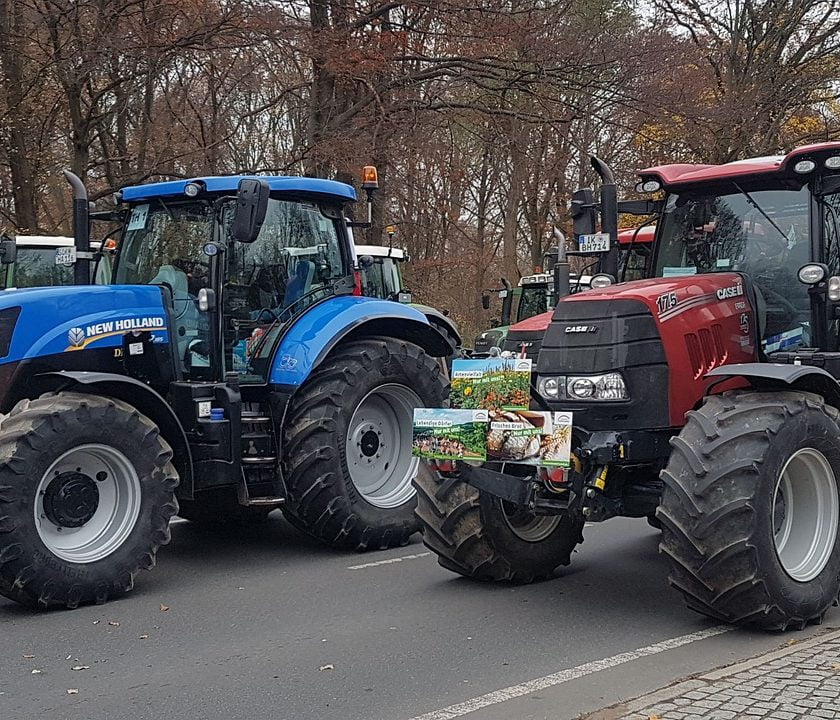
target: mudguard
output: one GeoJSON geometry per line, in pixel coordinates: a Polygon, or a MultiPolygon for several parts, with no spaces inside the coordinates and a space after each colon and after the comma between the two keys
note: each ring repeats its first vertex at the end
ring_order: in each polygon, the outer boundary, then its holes
{"type": "Polygon", "coordinates": [[[22,289],[0,293],[0,309],[20,307],[21,311],[16,323],[8,354],[1,361],[7,363],[90,348],[120,347],[125,332],[134,329],[150,330],[155,342],[164,343],[168,341],[167,323],[161,288],[156,286],[84,286],[58,287],[22,289]]]}
{"type": "Polygon", "coordinates": [[[163,397],[145,383],[130,377],[111,373],[74,371],[56,371],[40,374],[37,378],[54,382],[55,390],[71,390],[80,385],[84,387],[84,392],[93,393],[122,400],[126,402],[157,424],[163,437],[173,449],[173,462],[180,476],[178,496],[193,499],[194,484],[191,453],[188,442],[180,422],[172,409],[163,397]]]}
{"type": "Polygon", "coordinates": [[[426,315],[432,325],[440,326],[445,332],[449,334],[456,343],[456,348],[462,344],[462,339],[455,323],[447,316],[435,308],[425,305],[419,304],[413,306],[426,315]]]}
{"type": "Polygon", "coordinates": [[[295,388],[303,384],[311,372],[338,342],[349,336],[382,335],[395,337],[416,343],[434,357],[445,357],[451,350],[449,344],[438,331],[431,326],[426,316],[415,308],[390,301],[371,298],[345,295],[331,298],[312,307],[298,319],[286,333],[275,353],[269,377],[272,384],[295,388]]]}
{"type": "Polygon", "coordinates": [[[836,407],[840,407],[840,385],[834,377],[822,368],[813,365],[778,363],[740,363],[720,366],[707,373],[704,377],[720,381],[732,377],[743,377],[755,388],[776,388],[788,386],[792,389],[798,389],[816,393],[822,395],[828,403],[836,407]]]}

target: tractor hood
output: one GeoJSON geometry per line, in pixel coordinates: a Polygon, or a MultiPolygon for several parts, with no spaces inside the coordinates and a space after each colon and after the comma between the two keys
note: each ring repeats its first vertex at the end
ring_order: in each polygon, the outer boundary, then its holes
{"type": "Polygon", "coordinates": [[[0,365],[62,353],[92,349],[121,347],[124,333],[134,330],[151,332],[155,343],[164,343],[168,341],[167,320],[161,287],[156,286],[77,286],[21,289],[0,293],[0,365]]]}
{"type": "MultiPolygon", "coordinates": [[[[543,339],[537,366],[538,375],[595,375],[612,372],[621,372],[627,384],[630,399],[614,403],[598,402],[608,427],[661,427],[680,425],[684,414],[703,393],[706,372],[723,364],[753,361],[757,356],[755,316],[746,281],[739,273],[722,273],[641,280],[593,290],[564,298],[558,303],[543,339]],[[651,388],[670,388],[670,393],[651,393],[651,388]]],[[[581,403],[581,408],[594,406],[590,403],[581,403]]]]}

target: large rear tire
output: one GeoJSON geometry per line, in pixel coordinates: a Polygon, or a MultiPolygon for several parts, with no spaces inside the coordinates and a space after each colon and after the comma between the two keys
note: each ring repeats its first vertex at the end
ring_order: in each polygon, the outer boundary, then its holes
{"type": "Polygon", "coordinates": [[[673,452],[662,477],[666,486],[657,516],[663,526],[660,549],[671,561],[670,583],[683,594],[688,606],[696,611],[732,623],[783,631],[821,621],[828,608],[837,601],[840,584],[840,435],[837,411],[815,394],[795,392],[738,392],[709,397],[697,411],[690,412],[684,429],[672,442],[673,452]]]}
{"type": "Polygon", "coordinates": [[[70,608],[89,602],[104,603],[109,597],[131,591],[137,571],[154,567],[157,549],[169,541],[169,519],[179,510],[174,493],[179,479],[170,461],[173,453],[153,423],[130,405],[111,398],[66,392],[20,402],[0,424],[0,594],[30,607],[64,606],[70,608]]]}
{"type": "Polygon", "coordinates": [[[481,492],[457,478],[442,477],[429,472],[418,475],[415,485],[418,491],[417,514],[423,525],[423,536],[425,545],[438,555],[438,564],[451,571],[476,580],[527,583],[551,577],[558,566],[570,564],[572,550],[582,541],[583,522],[576,522],[564,516],[536,516],[511,506],[495,497],[481,492]]]}
{"type": "Polygon", "coordinates": [[[420,460],[411,456],[413,407],[441,407],[448,387],[440,366],[417,345],[399,340],[378,337],[351,342],[339,347],[322,363],[291,401],[285,426],[283,466],[289,497],[282,511],[294,526],[336,547],[366,550],[405,545],[420,526],[414,515],[416,499],[412,481],[421,469],[420,460]]]}

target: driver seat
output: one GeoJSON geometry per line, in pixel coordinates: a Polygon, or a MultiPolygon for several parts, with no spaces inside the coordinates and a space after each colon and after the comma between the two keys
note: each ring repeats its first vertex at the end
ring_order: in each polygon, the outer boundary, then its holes
{"type": "Polygon", "coordinates": [[[175,326],[172,330],[175,334],[178,343],[179,357],[184,358],[191,342],[196,338],[199,321],[199,313],[193,298],[189,292],[188,279],[186,273],[172,265],[162,265],[155,276],[149,281],[149,285],[157,285],[167,287],[172,294],[174,307],[175,326]]]}
{"type": "Polygon", "coordinates": [[[305,295],[310,289],[314,278],[315,270],[315,265],[312,261],[304,260],[299,260],[296,264],[293,277],[289,282],[286,289],[285,306],[288,307],[305,295]]]}

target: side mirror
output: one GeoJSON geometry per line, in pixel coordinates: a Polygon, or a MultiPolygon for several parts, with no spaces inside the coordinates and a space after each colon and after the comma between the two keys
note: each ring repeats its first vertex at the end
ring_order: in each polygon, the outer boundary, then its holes
{"type": "Polygon", "coordinates": [[[243,178],[239,183],[236,201],[235,211],[229,234],[234,240],[245,243],[252,243],[257,239],[266,215],[270,191],[268,184],[262,180],[250,178],[243,178]]]}
{"type": "Polygon", "coordinates": [[[482,307],[485,311],[490,309],[490,298],[489,294],[485,292],[486,293],[482,293],[481,300],[482,307]]]}
{"type": "Polygon", "coordinates": [[[362,255],[358,257],[358,264],[360,269],[367,269],[373,266],[374,262],[374,258],[369,255],[362,255]]]}
{"type": "Polygon", "coordinates": [[[577,238],[581,235],[590,235],[596,233],[597,217],[593,190],[589,188],[576,190],[572,195],[570,207],[570,212],[573,219],[573,226],[574,234],[577,238]]]}
{"type": "Polygon", "coordinates": [[[13,264],[16,260],[17,248],[15,237],[3,236],[0,239],[0,264],[5,265],[13,264]]]}

